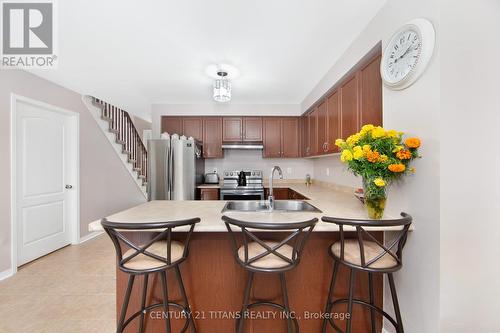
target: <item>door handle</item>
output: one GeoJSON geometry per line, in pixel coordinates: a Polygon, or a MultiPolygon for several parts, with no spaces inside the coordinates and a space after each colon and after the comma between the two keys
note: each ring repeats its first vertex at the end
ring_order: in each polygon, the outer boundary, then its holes
{"type": "Polygon", "coordinates": [[[68,189],[72,189],[74,187],[72,185],[68,184],[64,186],[66,187],[64,188],[68,189]]]}

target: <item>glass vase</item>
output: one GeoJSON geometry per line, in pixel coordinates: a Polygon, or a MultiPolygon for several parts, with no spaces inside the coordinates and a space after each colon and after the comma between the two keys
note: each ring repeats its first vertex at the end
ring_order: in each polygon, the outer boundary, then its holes
{"type": "Polygon", "coordinates": [[[364,203],[367,210],[368,215],[370,219],[378,220],[382,218],[384,213],[387,197],[386,190],[385,186],[381,187],[377,186],[373,181],[373,179],[369,179],[363,178],[364,199],[364,203]]]}

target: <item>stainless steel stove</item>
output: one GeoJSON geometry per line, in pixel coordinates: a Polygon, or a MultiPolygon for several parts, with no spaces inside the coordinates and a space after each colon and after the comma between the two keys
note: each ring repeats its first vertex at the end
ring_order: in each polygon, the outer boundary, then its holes
{"type": "Polygon", "coordinates": [[[231,171],[224,171],[223,185],[220,191],[220,200],[264,200],[264,192],[262,170],[243,170],[247,185],[243,186],[238,185],[238,181],[241,170],[235,170],[231,171]]]}

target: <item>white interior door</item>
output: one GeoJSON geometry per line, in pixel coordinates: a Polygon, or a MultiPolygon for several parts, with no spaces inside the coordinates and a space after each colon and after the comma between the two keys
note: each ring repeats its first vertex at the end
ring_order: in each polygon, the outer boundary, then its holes
{"type": "Polygon", "coordinates": [[[15,142],[16,152],[16,220],[17,246],[17,266],[21,265],[69,244],[72,238],[72,223],[77,212],[73,200],[77,199],[73,193],[76,179],[74,170],[77,159],[74,149],[74,137],[77,133],[74,116],[65,114],[44,105],[18,99],[15,106],[16,126],[15,142]]]}

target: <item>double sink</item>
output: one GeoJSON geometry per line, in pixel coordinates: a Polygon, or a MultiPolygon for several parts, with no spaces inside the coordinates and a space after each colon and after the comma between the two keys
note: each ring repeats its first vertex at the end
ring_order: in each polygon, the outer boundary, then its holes
{"type": "MultiPolygon", "coordinates": [[[[317,208],[309,203],[305,201],[299,200],[274,200],[274,206],[273,211],[283,212],[314,212],[321,213],[322,211],[317,208]]],[[[271,211],[270,209],[269,201],[228,201],[221,212],[232,211],[259,212],[271,211]]]]}

